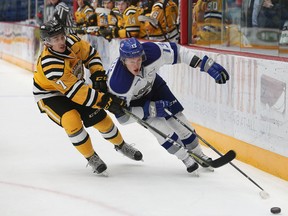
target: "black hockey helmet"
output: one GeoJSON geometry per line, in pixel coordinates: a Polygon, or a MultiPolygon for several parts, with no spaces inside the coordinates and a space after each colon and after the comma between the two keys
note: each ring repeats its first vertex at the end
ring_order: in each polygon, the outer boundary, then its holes
{"type": "Polygon", "coordinates": [[[40,26],[40,36],[43,41],[44,41],[52,37],[61,33],[65,34],[65,30],[63,26],[63,25],[60,24],[59,21],[53,19],[45,23],[40,26]]]}

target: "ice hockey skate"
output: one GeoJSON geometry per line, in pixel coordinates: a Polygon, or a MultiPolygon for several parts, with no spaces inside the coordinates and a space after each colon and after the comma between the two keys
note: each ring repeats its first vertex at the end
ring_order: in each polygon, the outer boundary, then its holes
{"type": "Polygon", "coordinates": [[[115,146],[115,150],[118,151],[127,157],[134,160],[138,161],[142,160],[143,156],[142,153],[131,145],[128,144],[124,142],[123,144],[117,146],[116,144],[115,146]]]}
{"type": "MultiPolygon", "coordinates": [[[[202,158],[207,161],[212,161],[212,158],[209,157],[203,153],[199,144],[198,145],[198,146],[191,150],[189,151],[195,154],[201,158],[202,158]]],[[[207,168],[210,166],[197,158],[195,157],[194,156],[194,160],[200,165],[205,168],[207,168]]]]}
{"type": "Polygon", "coordinates": [[[199,166],[194,159],[190,156],[185,159],[181,161],[185,164],[185,165],[187,168],[187,172],[192,173],[194,176],[199,177],[199,175],[198,170],[197,170],[199,166]]]}
{"type": "Polygon", "coordinates": [[[102,174],[100,175],[108,176],[108,173],[106,171],[107,167],[106,165],[96,153],[94,153],[88,160],[88,162],[87,167],[88,165],[92,167],[92,169],[93,173],[102,174]]]}

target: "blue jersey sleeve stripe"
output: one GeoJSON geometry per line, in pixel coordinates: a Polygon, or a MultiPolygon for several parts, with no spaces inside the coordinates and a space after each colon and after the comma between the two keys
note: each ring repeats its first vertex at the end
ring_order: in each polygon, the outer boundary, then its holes
{"type": "Polygon", "coordinates": [[[155,43],[151,42],[146,42],[142,44],[143,46],[144,51],[147,58],[146,57],[146,61],[143,62],[143,65],[146,66],[151,64],[155,61],[161,57],[161,51],[159,47],[155,43]]]}
{"type": "Polygon", "coordinates": [[[176,64],[177,63],[178,55],[178,48],[176,43],[170,43],[172,50],[173,48],[174,54],[174,59],[173,64],[176,64]]]}

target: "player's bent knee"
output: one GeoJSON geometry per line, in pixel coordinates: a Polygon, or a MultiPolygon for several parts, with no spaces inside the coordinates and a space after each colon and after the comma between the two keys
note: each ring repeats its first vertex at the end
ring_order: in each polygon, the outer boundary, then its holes
{"type": "Polygon", "coordinates": [[[70,135],[75,133],[81,129],[83,127],[81,117],[77,110],[74,109],[67,112],[62,116],[61,120],[61,124],[62,126],[65,130],[68,135],[70,135]]]}
{"type": "Polygon", "coordinates": [[[106,115],[106,117],[104,119],[93,126],[95,128],[101,132],[106,132],[111,130],[112,127],[113,129],[114,124],[110,116],[108,115],[106,115]]]}

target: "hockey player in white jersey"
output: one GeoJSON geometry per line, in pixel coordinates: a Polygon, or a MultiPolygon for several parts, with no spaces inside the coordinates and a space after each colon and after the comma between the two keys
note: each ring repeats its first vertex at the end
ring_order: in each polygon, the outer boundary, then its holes
{"type": "MultiPolygon", "coordinates": [[[[101,91],[109,90],[112,93],[126,100],[128,108],[131,112],[147,122],[152,126],[158,129],[169,136],[174,140],[180,142],[183,146],[178,146],[174,145],[156,133],[151,131],[156,137],[158,141],[169,153],[174,155],[184,163],[189,173],[194,172],[199,167],[198,163],[203,166],[208,166],[196,160],[186,151],[191,151],[207,160],[212,160],[202,152],[198,139],[195,134],[190,131],[169,115],[164,109],[167,109],[180,120],[189,124],[188,121],[182,112],[184,108],[170,90],[166,83],[157,73],[160,67],[167,64],[185,63],[194,68],[199,67],[201,71],[206,72],[215,79],[216,83],[224,85],[229,78],[227,71],[220,65],[205,55],[202,60],[193,53],[191,49],[185,48],[171,42],[146,42],[141,44],[136,38],[130,38],[120,42],[120,56],[113,63],[107,73],[100,78],[97,84],[101,91]],[[107,86],[103,80],[107,80],[107,86]]],[[[121,124],[126,124],[135,121],[129,116],[124,114],[116,116],[118,120],[121,124]]]]}

